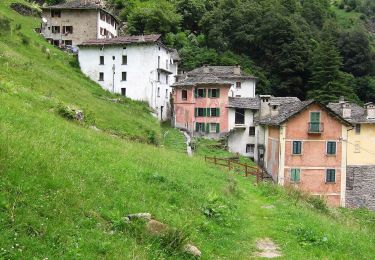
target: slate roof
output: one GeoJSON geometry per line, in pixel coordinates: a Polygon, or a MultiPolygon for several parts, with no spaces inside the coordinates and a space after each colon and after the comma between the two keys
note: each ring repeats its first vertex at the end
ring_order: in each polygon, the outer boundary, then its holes
{"type": "MultiPolygon", "coordinates": [[[[354,103],[346,103],[351,110],[351,117],[349,118],[344,118],[348,121],[352,123],[375,123],[375,119],[371,119],[367,118],[366,112],[366,108],[360,106],[354,103]]],[[[328,106],[331,109],[341,116],[343,116],[342,108],[342,104],[338,103],[329,103],[328,106]]]]}
{"type": "Polygon", "coordinates": [[[101,1],[95,0],[72,0],[64,3],[54,5],[43,7],[43,9],[102,9],[105,7],[103,3],[101,1]]]}
{"type": "Polygon", "coordinates": [[[241,108],[246,109],[259,110],[260,106],[260,100],[258,97],[254,98],[249,98],[233,97],[229,97],[229,103],[228,107],[231,108],[241,108]]]}
{"type": "Polygon", "coordinates": [[[79,45],[80,46],[96,46],[115,45],[133,44],[136,43],[140,44],[143,43],[155,43],[160,41],[161,39],[161,35],[159,34],[152,34],[154,35],[149,35],[129,36],[110,38],[96,39],[94,39],[86,41],[79,45]]]}
{"type": "MultiPolygon", "coordinates": [[[[207,66],[209,73],[218,77],[230,79],[256,79],[256,77],[250,75],[245,75],[241,69],[241,71],[240,75],[234,74],[234,70],[237,66],[207,66]]],[[[197,68],[187,73],[188,76],[192,76],[204,74],[204,68],[206,67],[202,66],[204,67],[197,68]]]]}
{"type": "Polygon", "coordinates": [[[232,83],[219,78],[212,74],[207,73],[207,74],[198,75],[194,76],[188,76],[173,84],[172,87],[183,86],[195,86],[201,84],[214,84],[231,85],[232,83]]]}
{"type": "Polygon", "coordinates": [[[95,10],[99,9],[107,13],[113,17],[120,24],[120,20],[115,16],[111,13],[105,9],[105,5],[102,1],[98,0],[71,0],[64,3],[48,6],[44,6],[41,8],[45,10],[58,9],[78,9],[95,10]]]}
{"type": "Polygon", "coordinates": [[[301,100],[297,97],[273,97],[273,95],[270,99],[270,104],[271,106],[278,105],[278,106],[283,104],[288,103],[297,102],[301,100]]]}
{"type": "Polygon", "coordinates": [[[313,100],[309,100],[307,101],[299,101],[288,103],[281,104],[279,108],[279,112],[278,115],[274,116],[269,116],[262,118],[259,120],[259,124],[264,125],[269,125],[278,126],[292,117],[296,115],[314,103],[318,104],[330,114],[346,125],[351,125],[349,121],[345,120],[341,115],[336,113],[332,109],[325,105],[313,100]]]}
{"type": "Polygon", "coordinates": [[[176,61],[180,61],[181,59],[177,50],[175,49],[171,49],[172,53],[171,55],[173,60],[176,61]]]}

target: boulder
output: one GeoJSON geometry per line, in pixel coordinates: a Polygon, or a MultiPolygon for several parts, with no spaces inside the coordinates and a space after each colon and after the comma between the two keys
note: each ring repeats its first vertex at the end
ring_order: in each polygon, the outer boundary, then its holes
{"type": "Polygon", "coordinates": [[[156,220],[150,220],[147,224],[147,231],[154,235],[160,235],[164,233],[168,230],[168,226],[167,225],[156,220]]]}
{"type": "Polygon", "coordinates": [[[186,253],[187,253],[195,257],[201,257],[201,251],[195,246],[189,243],[190,244],[185,245],[184,249],[186,253]]]}
{"type": "Polygon", "coordinates": [[[134,214],[130,214],[126,217],[130,220],[135,219],[144,219],[150,221],[152,217],[153,216],[149,213],[138,213],[134,214]]]}

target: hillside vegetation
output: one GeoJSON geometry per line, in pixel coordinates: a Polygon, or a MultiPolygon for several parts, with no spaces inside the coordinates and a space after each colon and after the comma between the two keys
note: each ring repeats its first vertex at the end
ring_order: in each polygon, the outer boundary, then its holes
{"type": "Polygon", "coordinates": [[[73,58],[49,45],[32,30],[40,24],[38,18],[20,16],[9,8],[10,0],[2,0],[0,4],[0,246],[0,259],[177,259],[190,258],[181,248],[185,242],[191,242],[202,251],[202,259],[249,259],[256,255],[256,239],[268,237],[278,244],[285,259],[372,259],[375,254],[375,215],[365,210],[330,210],[319,200],[306,197],[292,190],[286,191],[269,184],[254,185],[254,181],[206,164],[200,156],[189,158],[182,152],[181,137],[175,131],[169,142],[162,147],[165,132],[152,116],[145,104],[111,95],[81,74],[73,58]],[[172,229],[164,236],[154,236],[146,231],[142,222],[125,222],[124,217],[130,213],[148,212],[172,229]],[[69,106],[82,109],[86,117],[81,123],[71,119],[69,106]],[[178,144],[181,149],[169,149],[174,144],[178,144]]]}

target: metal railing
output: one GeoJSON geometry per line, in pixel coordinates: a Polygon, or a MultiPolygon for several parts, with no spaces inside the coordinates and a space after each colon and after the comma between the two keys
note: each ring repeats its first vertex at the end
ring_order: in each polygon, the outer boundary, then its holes
{"type": "Polygon", "coordinates": [[[320,122],[309,122],[308,125],[308,133],[323,133],[324,131],[324,124],[320,122]]]}

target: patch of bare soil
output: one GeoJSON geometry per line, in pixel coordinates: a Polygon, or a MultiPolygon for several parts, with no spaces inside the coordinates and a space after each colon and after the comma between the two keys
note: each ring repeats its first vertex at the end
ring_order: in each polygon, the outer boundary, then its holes
{"type": "Polygon", "coordinates": [[[275,258],[283,256],[278,246],[269,238],[264,238],[262,239],[258,239],[256,242],[256,246],[259,251],[256,255],[256,256],[266,258],[275,258]]]}

